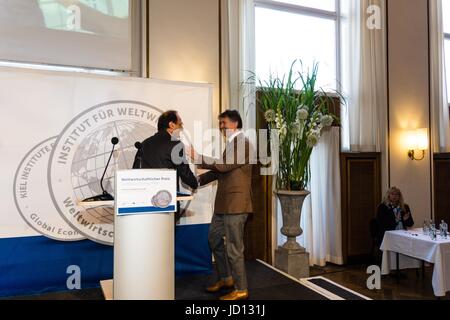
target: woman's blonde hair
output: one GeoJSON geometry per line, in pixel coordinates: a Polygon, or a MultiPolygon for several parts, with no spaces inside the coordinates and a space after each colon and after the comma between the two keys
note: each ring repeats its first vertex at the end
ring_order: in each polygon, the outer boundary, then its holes
{"type": "Polygon", "coordinates": [[[398,187],[392,186],[394,187],[389,188],[386,193],[383,199],[383,203],[388,206],[391,203],[389,199],[389,195],[394,192],[399,194],[399,204],[402,210],[405,211],[405,205],[403,196],[401,191],[398,187]]]}

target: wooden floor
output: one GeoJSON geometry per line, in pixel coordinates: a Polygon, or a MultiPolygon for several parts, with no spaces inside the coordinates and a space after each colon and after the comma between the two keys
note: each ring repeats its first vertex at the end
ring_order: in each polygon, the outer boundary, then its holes
{"type": "MultiPolygon", "coordinates": [[[[381,290],[368,290],[366,282],[370,275],[366,273],[367,265],[341,266],[328,264],[326,267],[315,267],[311,268],[311,276],[320,275],[364,295],[375,300],[434,300],[438,299],[434,296],[431,281],[432,277],[433,267],[425,267],[425,274],[422,278],[422,273],[412,269],[408,270],[403,270],[399,281],[396,277],[390,276],[382,276],[381,281],[381,290]]],[[[447,293],[446,297],[441,297],[442,300],[450,300],[450,293],[447,293]]]]}
{"type": "MultiPolygon", "coordinates": [[[[398,280],[390,276],[382,276],[381,286],[381,290],[369,290],[366,285],[366,281],[369,276],[366,272],[367,265],[340,266],[329,264],[324,267],[315,267],[311,268],[311,276],[322,276],[375,300],[437,300],[433,293],[431,282],[432,274],[432,267],[425,267],[425,278],[421,274],[417,275],[415,270],[408,270],[402,271],[403,277],[398,280]]],[[[36,296],[16,297],[12,299],[41,300],[103,300],[104,298],[101,289],[88,289],[77,291],[54,293],[36,296]]],[[[450,300],[450,292],[441,300],[450,300]]]]}

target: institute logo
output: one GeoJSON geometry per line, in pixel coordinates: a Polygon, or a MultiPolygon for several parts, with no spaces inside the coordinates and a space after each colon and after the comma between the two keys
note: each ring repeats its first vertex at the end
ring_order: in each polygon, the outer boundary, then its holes
{"type": "Polygon", "coordinates": [[[114,195],[114,172],[117,170],[132,169],[136,150],[134,144],[141,141],[157,133],[157,121],[162,111],[150,105],[141,102],[131,101],[114,101],[95,106],[82,113],[72,120],[64,129],[55,142],[50,155],[47,172],[47,181],[52,201],[62,218],[74,229],[89,239],[102,244],[113,245],[114,237],[114,208],[110,206],[93,206],[87,207],[79,204],[85,199],[102,193],[100,182],[112,148],[111,139],[118,136],[119,141],[104,178],[103,185],[106,191],[114,195]]]}
{"type": "Polygon", "coordinates": [[[31,149],[25,156],[21,162],[16,172],[14,180],[14,198],[17,209],[26,223],[33,229],[39,233],[49,238],[60,241],[76,241],[85,239],[85,237],[72,227],[57,213],[50,196],[47,183],[47,172],[48,164],[53,147],[57,137],[52,137],[40,143],[31,149]]]}
{"type": "Polygon", "coordinates": [[[155,196],[154,195],[151,201],[153,205],[154,206],[158,208],[166,208],[171,204],[172,200],[172,196],[169,191],[165,190],[161,190],[163,191],[159,191],[155,196]]]}

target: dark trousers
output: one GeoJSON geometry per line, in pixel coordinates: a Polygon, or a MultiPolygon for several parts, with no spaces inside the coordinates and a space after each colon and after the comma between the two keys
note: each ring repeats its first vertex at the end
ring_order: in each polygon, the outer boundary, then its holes
{"type": "Polygon", "coordinates": [[[223,279],[232,276],[235,282],[235,288],[238,290],[247,290],[247,281],[245,269],[244,254],[244,227],[248,217],[248,213],[240,214],[215,214],[212,219],[208,236],[209,244],[215,259],[218,276],[223,279]]]}

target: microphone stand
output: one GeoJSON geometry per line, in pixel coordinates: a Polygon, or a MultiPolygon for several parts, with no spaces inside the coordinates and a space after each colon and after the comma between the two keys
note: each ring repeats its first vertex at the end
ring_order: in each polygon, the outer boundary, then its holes
{"type": "Polygon", "coordinates": [[[106,201],[113,201],[114,197],[104,189],[103,185],[103,181],[109,165],[116,146],[119,142],[119,140],[117,137],[113,137],[111,140],[113,147],[106,165],[100,181],[100,185],[102,190],[102,194],[89,198],[83,200],[83,202],[106,201]]]}

